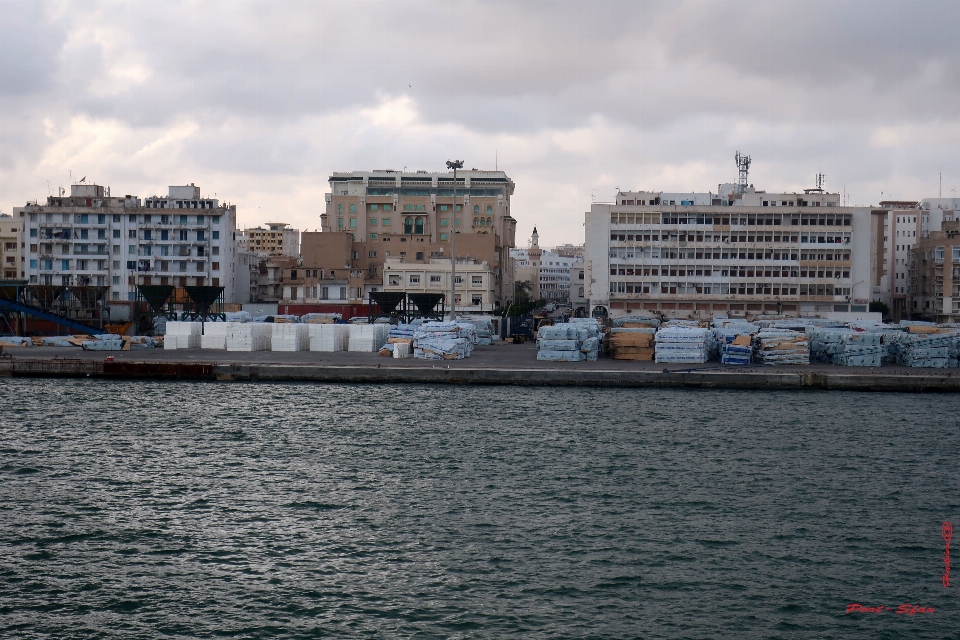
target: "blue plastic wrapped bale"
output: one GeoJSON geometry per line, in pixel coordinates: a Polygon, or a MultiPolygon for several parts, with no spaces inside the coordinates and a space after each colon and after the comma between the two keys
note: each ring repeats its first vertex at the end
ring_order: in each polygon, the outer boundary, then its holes
{"type": "Polygon", "coordinates": [[[900,341],[897,359],[898,364],[911,367],[952,368],[958,368],[958,359],[954,356],[960,348],[960,333],[949,333],[919,334],[908,334],[900,341]]]}
{"type": "Polygon", "coordinates": [[[541,350],[537,352],[537,360],[543,361],[566,362],[576,362],[585,360],[585,354],[578,350],[572,351],[541,350]]]}
{"type": "Polygon", "coordinates": [[[119,351],[123,350],[124,341],[116,340],[92,340],[81,342],[82,349],[93,351],[119,351]]]}
{"type": "Polygon", "coordinates": [[[719,350],[721,364],[736,365],[743,365],[750,364],[752,357],[752,347],[749,342],[750,338],[747,334],[743,336],[725,336],[719,350]],[[746,342],[746,344],[733,344],[739,337],[741,342],[746,342]]]}
{"type": "Polygon", "coordinates": [[[542,350],[567,351],[574,351],[580,349],[580,341],[576,340],[544,339],[537,339],[537,349],[542,350]]]}
{"type": "Polygon", "coordinates": [[[887,353],[887,348],[882,342],[883,334],[878,332],[870,332],[845,328],[828,327],[824,328],[811,326],[806,329],[809,337],[810,356],[812,361],[828,362],[845,366],[881,366],[884,357],[887,353]]]}
{"type": "Polygon", "coordinates": [[[586,361],[595,361],[598,359],[600,347],[600,337],[591,337],[582,341],[579,350],[584,354],[586,361]]]}

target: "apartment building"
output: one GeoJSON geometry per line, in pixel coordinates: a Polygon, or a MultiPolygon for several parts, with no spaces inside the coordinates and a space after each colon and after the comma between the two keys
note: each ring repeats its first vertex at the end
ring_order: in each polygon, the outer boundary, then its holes
{"type": "Polygon", "coordinates": [[[586,215],[585,282],[592,316],[655,312],[671,317],[708,317],[718,312],[736,315],[768,313],[799,314],[838,312],[866,312],[870,301],[871,209],[840,206],[840,195],[813,188],[802,193],[770,193],[728,184],[719,186],[717,195],[711,192],[670,193],[646,191],[619,192],[614,203],[594,204],[586,215]]]}
{"type": "Polygon", "coordinates": [[[941,322],[960,322],[960,198],[929,198],[922,201],[917,212],[919,219],[918,227],[919,237],[911,248],[908,260],[909,294],[908,305],[910,317],[941,322]]]}
{"type": "Polygon", "coordinates": [[[267,223],[267,229],[260,226],[245,229],[239,233],[240,246],[260,258],[279,257],[277,256],[300,257],[300,231],[292,228],[285,222],[267,223]]]}
{"type": "Polygon", "coordinates": [[[69,195],[50,196],[44,204],[31,202],[15,210],[15,217],[22,221],[27,263],[26,274],[31,284],[108,286],[111,300],[133,300],[136,296],[136,285],[165,284],[177,286],[224,286],[226,302],[247,302],[249,297],[249,272],[247,266],[237,267],[236,206],[222,204],[216,199],[202,197],[196,185],[170,186],[166,197],[154,196],[143,199],[130,195],[111,197],[109,187],[92,184],[74,184],[69,195]]]}
{"type": "Polygon", "coordinates": [[[318,271],[321,280],[345,280],[350,303],[366,302],[369,292],[383,290],[384,266],[388,258],[402,258],[405,264],[431,264],[432,260],[451,258],[452,234],[456,231],[457,257],[488,264],[493,275],[497,303],[513,300],[513,266],[509,251],[514,245],[516,222],[510,212],[510,199],[514,191],[514,182],[502,171],[473,170],[458,171],[455,186],[453,172],[406,172],[387,170],[367,172],[336,172],[329,178],[330,192],[326,196],[326,210],[321,216],[321,232],[304,232],[300,238],[303,267],[318,271]]]}
{"type": "Polygon", "coordinates": [[[26,275],[22,250],[23,246],[22,233],[23,223],[20,218],[4,214],[0,216],[0,278],[5,280],[24,279],[26,275]]]}

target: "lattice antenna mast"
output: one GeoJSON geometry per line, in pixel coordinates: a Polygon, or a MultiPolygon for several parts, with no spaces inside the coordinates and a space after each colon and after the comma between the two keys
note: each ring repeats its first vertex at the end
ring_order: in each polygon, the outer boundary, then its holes
{"type": "Polygon", "coordinates": [[[817,189],[820,193],[824,193],[825,175],[819,172],[816,177],[816,181],[817,189]]]}
{"type": "Polygon", "coordinates": [[[737,189],[739,195],[742,195],[746,193],[748,188],[748,175],[751,162],[750,156],[742,155],[738,150],[735,157],[739,173],[739,179],[737,189]]]}

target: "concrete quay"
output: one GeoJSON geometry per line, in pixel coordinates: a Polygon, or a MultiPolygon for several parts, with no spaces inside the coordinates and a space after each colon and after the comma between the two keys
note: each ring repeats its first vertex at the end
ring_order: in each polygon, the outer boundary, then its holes
{"type": "Polygon", "coordinates": [[[815,364],[806,366],[725,366],[714,363],[691,365],[670,365],[603,358],[594,362],[562,363],[537,361],[534,345],[499,344],[477,348],[470,359],[459,361],[433,361],[385,358],[373,353],[339,352],[229,352],[217,350],[167,350],[153,349],[124,352],[101,352],[55,347],[37,347],[12,350],[13,358],[0,360],[0,377],[85,377],[120,380],[186,380],[394,384],[398,383],[542,386],[645,387],[707,389],[828,390],[960,393],[960,370],[916,369],[894,366],[875,368],[815,364]]]}

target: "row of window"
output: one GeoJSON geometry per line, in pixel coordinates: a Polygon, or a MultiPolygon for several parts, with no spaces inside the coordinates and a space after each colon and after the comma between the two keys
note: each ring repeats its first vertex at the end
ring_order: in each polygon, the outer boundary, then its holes
{"type": "Polygon", "coordinates": [[[782,225],[801,226],[851,226],[852,215],[834,214],[741,214],[737,215],[691,214],[671,212],[632,213],[618,212],[611,212],[611,224],[680,225],[761,226],[778,226],[782,225]]]}
{"type": "MultiPolygon", "coordinates": [[[[78,224],[96,224],[100,225],[107,224],[107,214],[84,214],[73,214],[73,223],[78,224]]],[[[171,215],[165,214],[157,216],[159,224],[163,225],[170,224],[179,224],[184,225],[191,224],[189,215],[171,215]]],[[[127,214],[128,222],[135,224],[139,222],[145,224],[154,224],[154,215],[150,214],[136,215],[138,214],[127,214]]],[[[206,225],[206,215],[197,215],[194,219],[196,225],[206,225]]],[[[122,214],[111,214],[112,223],[122,223],[122,214]]],[[[216,225],[220,223],[221,215],[210,216],[211,225],[216,225]]],[[[63,213],[60,218],[63,223],[70,223],[71,214],[63,213]]],[[[44,222],[53,222],[54,213],[45,213],[44,222]]],[[[30,213],[30,222],[36,222],[38,213],[30,213]]]]}
{"type": "Polygon", "coordinates": [[[811,268],[771,269],[767,267],[749,266],[734,268],[716,268],[693,265],[673,265],[665,267],[611,267],[610,276],[632,276],[643,277],[647,276],[708,277],[759,277],[776,278],[780,277],[823,278],[850,278],[849,268],[811,268]]]}
{"type": "Polygon", "coordinates": [[[166,208],[189,209],[214,209],[214,201],[206,200],[169,201],[165,199],[151,200],[149,199],[145,201],[146,208],[166,208]]]}
{"type": "Polygon", "coordinates": [[[643,294],[691,295],[696,294],[719,295],[735,295],[812,296],[820,297],[831,296],[850,296],[850,288],[831,285],[814,284],[784,287],[771,283],[719,283],[649,282],[642,283],[610,282],[610,293],[643,294]]]}
{"type": "Polygon", "coordinates": [[[366,190],[366,195],[371,196],[392,196],[397,194],[415,197],[428,197],[432,195],[436,195],[440,197],[462,196],[466,195],[482,197],[495,197],[503,195],[503,188],[472,188],[468,189],[458,186],[454,195],[454,188],[435,188],[411,187],[398,189],[394,187],[368,187],[366,190]]]}
{"type": "Polygon", "coordinates": [[[850,261],[850,252],[841,251],[835,252],[782,252],[770,250],[759,252],[743,251],[739,252],[721,251],[707,251],[688,249],[684,250],[668,249],[657,247],[615,247],[610,249],[610,258],[615,260],[626,259],[656,260],[665,259],[727,260],[761,260],[784,261],[850,261]]]}
{"type": "MultiPolygon", "coordinates": [[[[108,270],[107,260],[55,260],[45,259],[41,260],[31,259],[30,264],[31,269],[38,269],[46,271],[56,270],[65,271],[75,270],[80,271],[94,270],[99,271],[108,270]],[[74,261],[73,269],[70,267],[74,261]]],[[[147,260],[128,260],[126,264],[126,269],[143,271],[152,270],[147,260]]],[[[171,271],[169,261],[158,261],[156,271],[171,271]]],[[[187,261],[174,261],[179,271],[186,272],[189,264],[187,261]]],[[[197,271],[205,271],[205,262],[195,262],[197,271]]],[[[211,262],[211,269],[218,272],[220,268],[220,262],[211,262]]],[[[121,268],[121,261],[112,261],[112,269],[117,270],[121,268]]]]}

